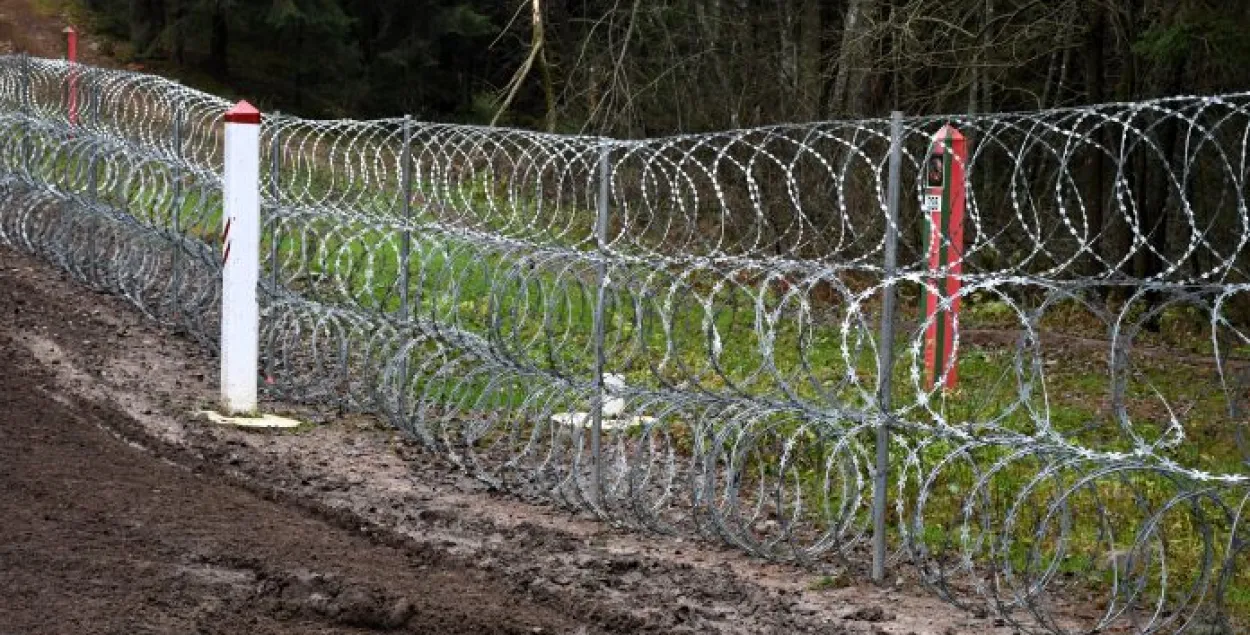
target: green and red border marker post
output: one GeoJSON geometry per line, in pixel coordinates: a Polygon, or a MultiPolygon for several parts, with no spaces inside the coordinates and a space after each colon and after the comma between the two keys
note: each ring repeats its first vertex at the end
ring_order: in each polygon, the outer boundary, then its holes
{"type": "Polygon", "coordinates": [[[947,124],[935,135],[924,169],[925,186],[922,206],[927,228],[927,251],[929,275],[923,288],[922,305],[927,326],[924,338],[925,388],[931,390],[940,379],[945,390],[955,390],[958,384],[958,363],[955,345],[959,323],[960,296],[963,252],[963,229],[966,199],[965,184],[965,168],[968,156],[966,139],[957,129],[947,124]]]}

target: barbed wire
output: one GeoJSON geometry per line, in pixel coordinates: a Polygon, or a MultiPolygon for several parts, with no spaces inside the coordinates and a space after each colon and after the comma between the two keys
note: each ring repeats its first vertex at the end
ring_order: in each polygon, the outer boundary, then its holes
{"type": "MultiPolygon", "coordinates": [[[[1250,218],[1245,201],[1250,93],[1022,113],[904,119],[897,139],[888,120],[828,122],[638,141],[410,121],[314,121],[268,115],[263,125],[263,372],[272,396],[373,411],[491,485],[648,531],[700,535],[761,555],[818,567],[861,566],[871,533],[876,432],[890,428],[891,559],[959,606],[991,611],[1027,632],[1207,632],[1247,621],[1244,511],[1250,492],[1244,431],[1250,376],[1250,282],[1245,274],[1250,218]],[[964,248],[952,261],[932,266],[922,206],[933,137],[946,124],[966,136],[964,248]],[[959,302],[952,347],[960,361],[960,387],[944,390],[948,369],[926,370],[926,333],[959,302]],[[893,143],[900,147],[902,205],[891,215],[889,161],[893,143]],[[883,412],[881,359],[894,358],[892,406],[883,412]],[[900,308],[883,316],[887,289],[901,296],[900,308]],[[881,350],[883,327],[898,334],[891,351],[881,350]],[[935,295],[936,316],[911,308],[935,295]]],[[[48,258],[88,285],[122,295],[144,312],[215,347],[219,327],[222,121],[228,102],[160,78],[17,56],[0,57],[0,240],[48,258]]]]}

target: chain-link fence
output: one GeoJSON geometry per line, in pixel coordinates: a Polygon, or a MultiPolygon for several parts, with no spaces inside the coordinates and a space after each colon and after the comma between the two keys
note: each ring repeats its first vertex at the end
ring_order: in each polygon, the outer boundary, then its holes
{"type": "MultiPolygon", "coordinates": [[[[1250,282],[1247,277],[1250,93],[1025,113],[816,123],[632,141],[409,121],[312,121],[268,115],[263,123],[262,372],[272,396],[376,412],[482,480],[525,497],[553,500],[625,526],[718,539],[756,554],[818,566],[861,566],[871,554],[875,478],[887,488],[889,565],[917,575],[944,597],[1039,632],[1221,632],[1250,627],[1250,581],[1243,510],[1250,498],[1245,431],[1250,374],[1250,282]],[[958,164],[967,199],[962,251],[934,266],[922,207],[935,134],[948,123],[964,134],[970,154],[958,164]],[[958,385],[926,369],[926,334],[958,305],[951,345],[960,367],[958,385]],[[890,470],[876,471],[878,443],[890,470]]],[[[218,335],[223,101],[157,77],[9,55],[0,59],[0,239],[52,260],[88,285],[123,295],[143,311],[213,346],[218,335]]]]}

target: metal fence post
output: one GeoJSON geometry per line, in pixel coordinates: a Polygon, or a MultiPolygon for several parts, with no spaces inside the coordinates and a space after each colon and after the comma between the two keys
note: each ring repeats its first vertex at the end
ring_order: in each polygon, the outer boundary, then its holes
{"type": "MultiPolygon", "coordinates": [[[[280,281],[280,237],[278,213],[281,204],[280,175],[280,162],[281,156],[279,120],[281,113],[275,110],[271,116],[266,117],[271,136],[269,147],[268,186],[269,208],[268,226],[270,243],[268,258],[269,263],[268,292],[270,298],[277,297],[280,281]]],[[[264,374],[267,384],[273,383],[277,371],[273,355],[261,355],[264,374]]],[[[261,218],[262,227],[267,219],[261,218]]]]}
{"type": "Polygon", "coordinates": [[[92,83],[93,87],[90,107],[92,119],[92,123],[98,133],[100,124],[100,107],[102,100],[100,88],[101,79],[96,72],[94,82],[92,83]]]}
{"type": "Polygon", "coordinates": [[[894,111],[891,119],[889,171],[887,198],[887,224],[885,229],[882,319],[878,348],[878,388],[879,416],[876,431],[876,452],[873,505],[873,549],[872,580],[878,583],[884,582],[887,546],[886,535],[886,514],[889,465],[890,425],[892,406],[892,379],[894,356],[895,280],[897,261],[898,225],[901,184],[902,112],[894,111]]]}
{"type": "Polygon", "coordinates": [[[32,105],[31,72],[31,65],[29,53],[21,53],[21,76],[20,80],[21,102],[21,106],[23,114],[30,115],[30,110],[32,105]]]}
{"type": "MultiPolygon", "coordinates": [[[[91,139],[91,157],[88,164],[88,194],[93,203],[97,202],[98,191],[98,157],[100,146],[100,138],[97,136],[91,139]]],[[[98,85],[93,83],[88,86],[86,92],[89,96],[89,101],[93,104],[99,101],[97,93],[99,89],[98,85]]],[[[98,128],[92,132],[98,135],[98,128]]]]}
{"type": "Polygon", "coordinates": [[[181,168],[183,137],[183,103],[179,100],[175,105],[173,116],[172,139],[172,151],[175,159],[172,164],[173,182],[171,224],[173,233],[173,251],[171,260],[173,301],[174,309],[179,317],[184,317],[180,311],[181,263],[181,253],[183,246],[181,224],[182,190],[182,180],[183,176],[181,168]]]}
{"type": "MultiPolygon", "coordinates": [[[[398,275],[401,329],[405,328],[411,316],[410,295],[410,267],[412,234],[411,229],[412,168],[411,161],[411,143],[412,139],[411,116],[406,114],[403,121],[403,147],[401,151],[401,182],[400,186],[401,208],[404,224],[404,228],[401,235],[398,275]]],[[[399,376],[396,385],[397,411],[401,417],[406,416],[407,408],[405,396],[405,385],[408,380],[409,366],[409,353],[404,349],[399,368],[399,376]]]]}
{"type": "Polygon", "coordinates": [[[604,501],[604,488],[602,462],[602,425],[604,400],[605,338],[605,322],[604,309],[607,279],[607,265],[606,261],[610,187],[610,147],[606,141],[601,141],[599,158],[599,188],[597,200],[597,215],[595,232],[598,260],[596,276],[596,301],[593,318],[594,370],[594,391],[592,402],[591,452],[593,461],[593,474],[596,503],[602,505],[604,501]]]}
{"type": "Polygon", "coordinates": [[[411,216],[412,175],[411,156],[411,116],[405,115],[403,122],[403,147],[401,151],[401,180],[400,189],[402,214],[405,225],[401,237],[399,271],[398,281],[399,285],[400,315],[401,320],[407,321],[410,317],[409,278],[409,270],[412,234],[410,226],[411,216]]]}
{"type": "Polygon", "coordinates": [[[25,133],[22,140],[23,166],[26,176],[30,178],[31,155],[32,151],[30,137],[31,132],[29,122],[31,115],[32,102],[31,87],[31,65],[28,53],[21,53],[21,77],[20,81],[21,99],[21,112],[27,120],[22,123],[25,133]]]}
{"type": "Polygon", "coordinates": [[[279,111],[275,111],[271,120],[272,137],[270,143],[269,188],[269,195],[273,210],[270,215],[270,252],[269,256],[270,266],[270,294],[277,294],[280,278],[279,253],[280,238],[279,233],[279,224],[276,212],[281,203],[280,198],[280,160],[281,156],[280,133],[277,127],[277,118],[281,116],[279,111]]]}

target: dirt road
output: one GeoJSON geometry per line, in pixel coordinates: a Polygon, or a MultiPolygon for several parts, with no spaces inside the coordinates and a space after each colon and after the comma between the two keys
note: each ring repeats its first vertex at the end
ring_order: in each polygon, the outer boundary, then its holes
{"type": "Polygon", "coordinates": [[[181,464],[165,461],[125,443],[114,434],[137,434],[134,423],[110,406],[92,403],[59,390],[21,339],[47,325],[63,336],[87,341],[96,335],[56,316],[64,307],[47,307],[6,280],[0,297],[0,520],[0,633],[328,633],[360,628],[398,628],[411,633],[500,633],[577,632],[588,620],[568,609],[518,594],[484,571],[465,568],[435,552],[386,545],[338,527],[297,508],[264,499],[181,464]]]}
{"type": "Polygon", "coordinates": [[[855,572],[816,572],[756,561],[728,547],[619,530],[563,511],[491,491],[372,419],[269,403],[265,408],[294,414],[312,423],[295,433],[260,434],[209,425],[187,414],[213,402],[215,361],[192,343],[158,328],[118,299],[85,290],[42,262],[0,247],[0,528],[0,635],[39,633],[357,633],[384,630],[417,633],[628,633],[1009,635],[1013,629],[960,612],[904,580],[886,589],[865,585],[855,572]]]}

